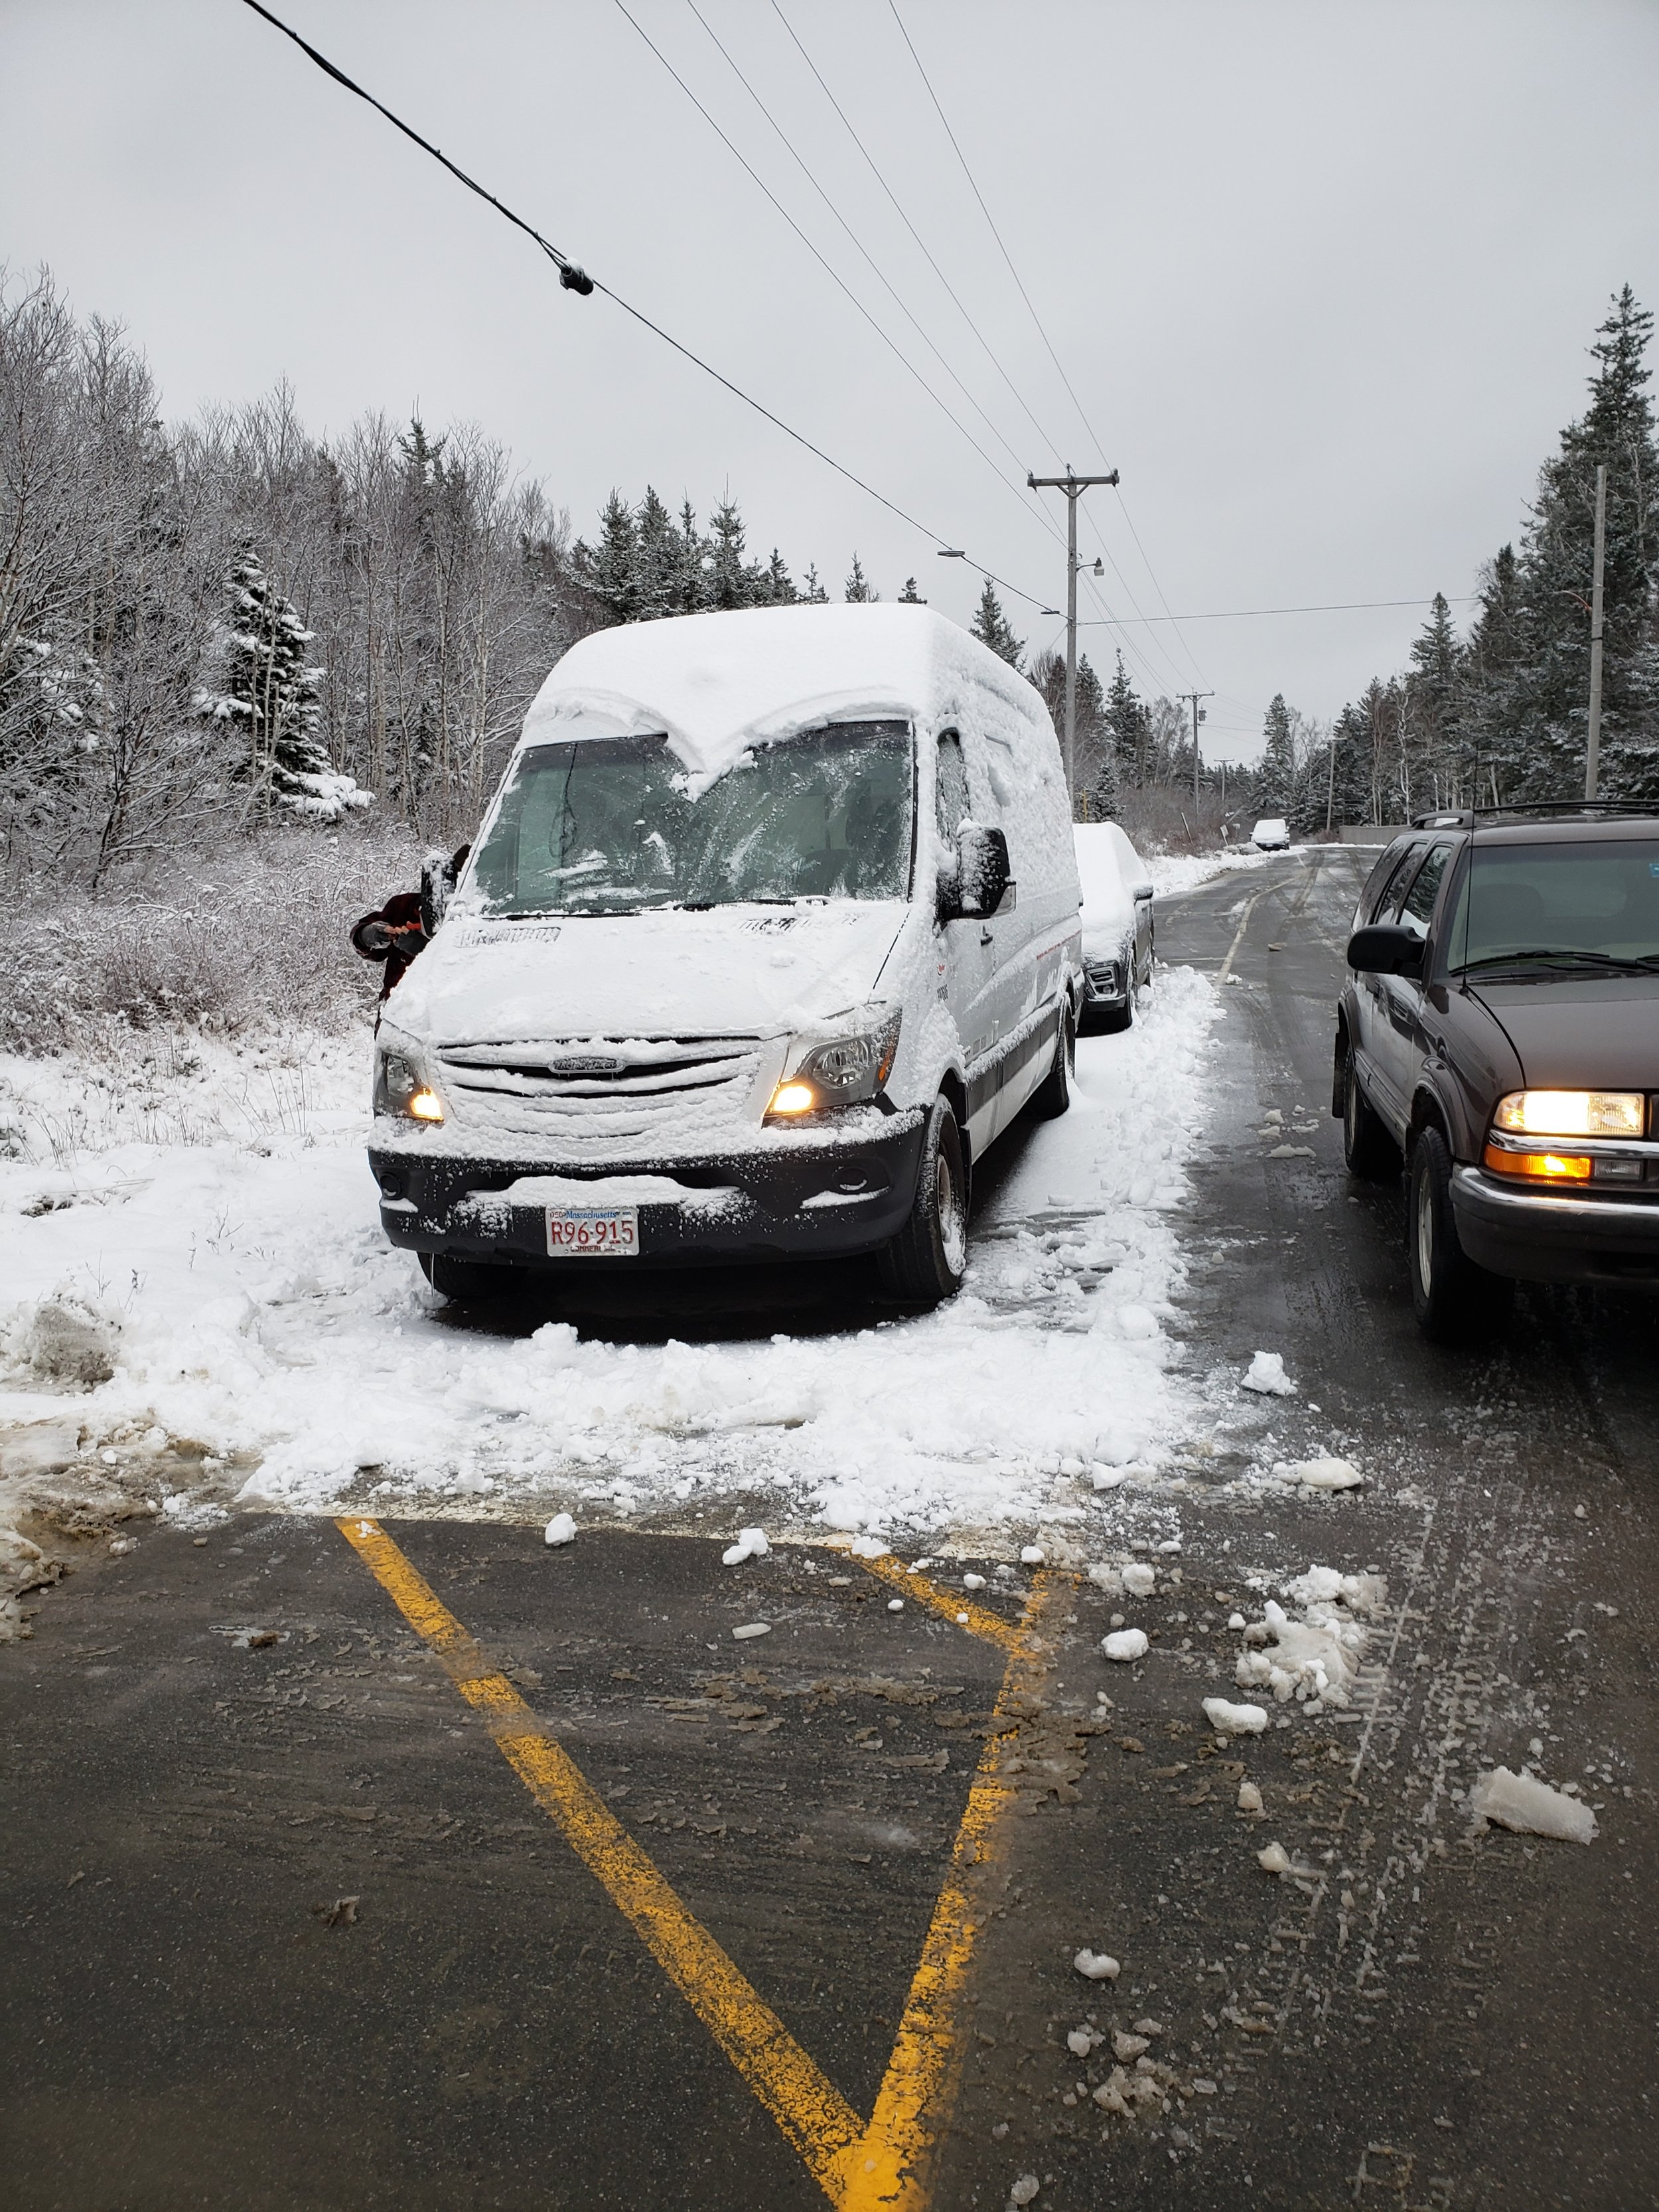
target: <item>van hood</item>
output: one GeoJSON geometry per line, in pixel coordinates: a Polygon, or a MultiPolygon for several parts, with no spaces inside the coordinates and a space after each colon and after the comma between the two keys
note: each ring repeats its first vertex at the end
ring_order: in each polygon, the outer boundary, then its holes
{"type": "Polygon", "coordinates": [[[870,1000],[910,908],[902,902],[842,901],[797,906],[729,905],[710,910],[662,909],[629,915],[499,921],[454,910],[386,1005],[388,1021],[434,1045],[575,1036],[674,1035],[773,1035],[804,1027],[870,1000]]]}
{"type": "Polygon", "coordinates": [[[1507,1032],[1522,1065],[1523,1083],[1528,1088],[1654,1090],[1659,1083],[1659,976],[1634,975],[1480,985],[1474,993],[1507,1032]]]}

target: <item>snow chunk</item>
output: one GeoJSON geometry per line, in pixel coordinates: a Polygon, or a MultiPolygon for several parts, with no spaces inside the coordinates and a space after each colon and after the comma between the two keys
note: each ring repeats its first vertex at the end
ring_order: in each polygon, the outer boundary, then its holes
{"type": "Polygon", "coordinates": [[[1150,2048],[1150,2038],[1145,2035],[1117,2030],[1113,2033],[1111,2039],[1114,2054],[1119,2061],[1127,2063],[1139,2057],[1150,2048]]]}
{"type": "Polygon", "coordinates": [[[1257,1853],[1257,1863],[1263,1871],[1274,1875],[1285,1875],[1291,1871],[1292,1863],[1288,1853],[1281,1844],[1275,1842],[1267,1845],[1257,1853]]]}
{"type": "Polygon", "coordinates": [[[1365,1479],[1350,1462],[1340,1457],[1323,1456],[1294,1462],[1275,1462],[1272,1471],[1277,1479],[1297,1482],[1308,1489],[1330,1491],[1346,1490],[1361,1485],[1365,1479]]]}
{"type": "Polygon", "coordinates": [[[1073,2056],[1082,2058],[1089,2057],[1102,2039],[1097,2032],[1085,2025],[1068,2032],[1066,2041],[1068,2049],[1073,2056]]]}
{"type": "Polygon", "coordinates": [[[1039,2193],[1040,2185],[1037,2176],[1029,2173],[1019,2176],[1010,2188],[1010,2203],[1014,2206],[1022,2208],[1031,2203],[1039,2193]]]}
{"type": "Polygon", "coordinates": [[[872,1535],[862,1535],[854,1538],[848,1547],[853,1557],[866,1559],[874,1559],[890,1556],[890,1548],[883,1540],[872,1535]]]}
{"type": "Polygon", "coordinates": [[[1120,1571],[1123,1588],[1132,1595],[1144,1597],[1152,1594],[1157,1580],[1156,1569],[1148,1563],[1135,1561],[1127,1565],[1120,1571]]]}
{"type": "Polygon", "coordinates": [[[1203,1710],[1212,1728],[1223,1734],[1257,1734],[1264,1731],[1267,1723],[1267,1714],[1262,1707],[1250,1704],[1234,1704],[1218,1697],[1209,1697],[1202,1701],[1203,1710]]]}
{"type": "Polygon", "coordinates": [[[747,1640],[757,1638],[771,1632],[771,1624],[764,1622],[752,1622],[734,1626],[732,1632],[735,1640],[747,1640]]]}
{"type": "Polygon", "coordinates": [[[770,1548],[769,1540],[763,1530],[757,1527],[741,1528],[736,1541],[722,1553],[722,1564],[727,1566],[736,1565],[753,1558],[763,1558],[769,1555],[770,1548]]]}
{"type": "Polygon", "coordinates": [[[1021,1563],[1027,1565],[1040,1566],[1045,1564],[1046,1553],[1042,1547],[1036,1545],[1027,1545],[1022,1548],[1020,1554],[1021,1563]]]}
{"type": "Polygon", "coordinates": [[[1468,1798],[1470,1813],[1486,1822],[1495,1822],[1512,1831],[1586,1844],[1595,1841],[1599,1828],[1593,1811],[1529,1774],[1516,1774],[1503,1766],[1480,1774],[1468,1798]]]}
{"type": "Polygon", "coordinates": [[[888,1601],[887,1610],[890,1613],[898,1613],[903,1611],[905,1605],[905,1600],[899,1598],[893,1598],[888,1601]]]}
{"type": "Polygon", "coordinates": [[[1260,1787],[1246,1779],[1240,1784],[1237,1798],[1237,1810],[1248,1814],[1260,1814],[1263,1809],[1263,1802],[1260,1787]]]}
{"type": "Polygon", "coordinates": [[[1296,1394],[1296,1387],[1285,1375],[1283,1355],[1258,1349],[1255,1353],[1251,1365],[1243,1381],[1243,1387],[1254,1392],[1268,1395],[1288,1395],[1296,1394]]]}
{"type": "Polygon", "coordinates": [[[986,1577],[975,1572],[966,1572],[962,1578],[964,1589],[970,1591],[982,1590],[986,1586],[986,1577]]]}
{"type": "Polygon", "coordinates": [[[1107,1954],[1096,1953],[1086,1947],[1079,1950],[1073,1961],[1075,1971],[1086,1978],[1092,1980],[1116,1980],[1121,1972],[1121,1962],[1107,1954]]]}
{"type": "Polygon", "coordinates": [[[1127,1628],[1109,1633],[1103,1639],[1101,1648],[1106,1658],[1116,1662],[1133,1662],[1144,1656],[1149,1648],[1146,1633],[1137,1628],[1127,1628]]]}
{"type": "Polygon", "coordinates": [[[570,1513],[562,1511],[552,1517],[547,1524],[544,1532],[544,1543],[550,1547],[563,1546],[574,1540],[577,1533],[576,1525],[570,1513]]]}

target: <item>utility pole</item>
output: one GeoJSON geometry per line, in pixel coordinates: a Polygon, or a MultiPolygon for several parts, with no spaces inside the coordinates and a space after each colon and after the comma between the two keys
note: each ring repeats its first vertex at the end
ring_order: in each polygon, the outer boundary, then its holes
{"type": "Polygon", "coordinates": [[[1334,726],[1328,744],[1328,801],[1326,830],[1326,842],[1329,842],[1333,834],[1334,769],[1336,752],[1336,732],[1334,726]]]}
{"type": "MultiPolygon", "coordinates": [[[[1077,501],[1082,490],[1097,486],[1116,486],[1120,481],[1117,470],[1104,475],[1079,477],[1068,465],[1065,477],[1040,479],[1028,472],[1029,489],[1059,489],[1066,493],[1068,506],[1067,529],[1066,669],[1065,706],[1064,758],[1069,803],[1073,819],[1076,812],[1075,765],[1077,583],[1077,501]]],[[[1100,561],[1095,562],[1096,573],[1103,573],[1100,561]]]]}
{"type": "Polygon", "coordinates": [[[1213,690],[1176,695],[1179,699],[1190,701],[1193,713],[1194,780],[1194,816],[1195,822],[1200,792],[1200,701],[1215,696],[1213,690]]]}
{"type": "Polygon", "coordinates": [[[1604,464],[1598,465],[1596,477],[1591,618],[1589,697],[1585,787],[1587,801],[1597,798],[1602,685],[1603,642],[1603,579],[1607,469],[1604,464]]]}

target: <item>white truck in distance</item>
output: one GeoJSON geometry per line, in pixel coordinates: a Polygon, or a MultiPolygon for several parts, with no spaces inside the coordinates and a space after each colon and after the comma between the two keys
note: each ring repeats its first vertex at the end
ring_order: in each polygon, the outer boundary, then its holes
{"type": "Polygon", "coordinates": [[[626,1261],[661,1267],[873,1252],[890,1295],[933,1304],[962,1282],[972,1165],[1028,1103],[1064,1112],[1082,990],[1078,881],[1059,745],[1039,694],[1005,663],[938,613],[913,605],[745,610],[618,627],[579,641],[544,684],[434,940],[386,1004],[377,1040],[371,1161],[389,1239],[415,1252],[436,1289],[459,1300],[504,1295],[540,1273],[626,1261]]]}

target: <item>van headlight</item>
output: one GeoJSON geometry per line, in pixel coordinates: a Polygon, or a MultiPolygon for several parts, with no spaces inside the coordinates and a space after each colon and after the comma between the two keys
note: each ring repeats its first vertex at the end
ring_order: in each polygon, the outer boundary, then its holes
{"type": "Polygon", "coordinates": [[[1493,1116],[1493,1127],[1510,1133],[1589,1137],[1640,1137],[1644,1133],[1645,1098],[1642,1092],[1550,1091],[1539,1090],[1509,1094],[1499,1102],[1493,1116]]]}
{"type": "Polygon", "coordinates": [[[901,1012],[877,1009],[853,1026],[821,1038],[796,1038],[786,1060],[786,1073],[775,1088],[767,1110],[767,1119],[787,1121],[822,1110],[867,1102],[876,1097],[890,1073],[896,1053],[901,1024],[901,1012]]]}
{"type": "Polygon", "coordinates": [[[408,1118],[430,1124],[441,1123],[445,1118],[443,1102],[426,1079],[416,1055],[392,1046],[381,1045],[376,1050],[372,1104],[374,1114],[408,1118]]]}

